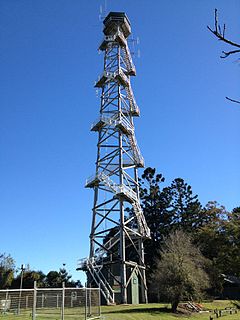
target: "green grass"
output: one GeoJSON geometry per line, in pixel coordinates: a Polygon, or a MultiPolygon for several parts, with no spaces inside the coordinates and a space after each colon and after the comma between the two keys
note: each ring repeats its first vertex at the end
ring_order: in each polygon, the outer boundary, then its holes
{"type": "MultiPolygon", "coordinates": [[[[184,313],[172,314],[170,311],[170,306],[167,304],[149,304],[145,305],[143,304],[141,305],[126,305],[108,306],[104,306],[101,308],[102,314],[102,320],[117,320],[121,319],[126,320],[208,320],[211,314],[210,312],[206,312],[199,314],[182,314],[184,313]]],[[[215,300],[217,301],[203,303],[204,307],[209,310],[218,309],[223,309],[227,307],[232,307],[231,302],[226,300],[225,301],[215,300]]],[[[65,320],[83,320],[84,316],[83,309],[74,308],[66,309],[67,316],[65,316],[65,320]]],[[[7,314],[7,315],[0,314],[0,320],[31,320],[31,314],[30,309],[20,315],[7,314]]],[[[37,316],[36,320],[61,320],[59,309],[55,309],[55,313],[56,314],[42,313],[37,316]]],[[[237,314],[224,316],[218,320],[240,320],[240,312],[237,314]]],[[[51,312],[54,311],[52,308],[51,312]]]]}
{"type": "MultiPolygon", "coordinates": [[[[209,320],[211,312],[196,313],[188,314],[179,313],[177,314],[172,314],[170,311],[170,306],[166,304],[150,304],[146,305],[138,305],[134,306],[130,305],[122,306],[124,305],[116,306],[102,306],[102,316],[104,320],[117,320],[121,319],[128,320],[178,320],[209,320]]],[[[230,307],[232,306],[230,301],[212,301],[214,302],[203,303],[204,307],[209,310],[219,309],[223,309],[226,307],[230,307]]],[[[226,320],[240,320],[240,313],[239,313],[235,315],[230,315],[222,317],[221,319],[226,320]]]]}

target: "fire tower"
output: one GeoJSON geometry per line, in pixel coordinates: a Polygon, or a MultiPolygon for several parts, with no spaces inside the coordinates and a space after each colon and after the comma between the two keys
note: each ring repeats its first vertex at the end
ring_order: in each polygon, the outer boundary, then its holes
{"type": "Polygon", "coordinates": [[[139,116],[139,109],[135,100],[130,81],[130,77],[137,74],[132,60],[127,41],[128,36],[132,33],[129,20],[124,12],[110,12],[103,22],[104,26],[104,38],[99,48],[104,54],[104,69],[102,74],[96,82],[95,86],[101,90],[100,116],[92,126],[90,130],[98,133],[96,173],[86,181],[86,187],[94,189],[94,199],[90,240],[90,251],[89,258],[81,259],[78,265],[78,270],[83,270],[87,272],[88,283],[101,288],[101,293],[107,304],[118,303],[147,303],[147,291],[145,274],[144,251],[143,243],[145,238],[150,238],[150,231],[147,225],[140,205],[138,175],[138,168],[144,167],[144,160],[141,154],[136,141],[133,119],[139,116]]]}

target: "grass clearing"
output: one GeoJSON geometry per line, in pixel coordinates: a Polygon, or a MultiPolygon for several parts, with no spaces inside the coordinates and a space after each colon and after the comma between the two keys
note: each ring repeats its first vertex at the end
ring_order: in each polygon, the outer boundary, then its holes
{"type": "MultiPolygon", "coordinates": [[[[104,320],[117,320],[121,319],[132,320],[185,320],[209,320],[210,316],[213,313],[209,312],[186,314],[181,313],[175,314],[171,313],[170,305],[166,304],[150,304],[146,305],[130,305],[122,306],[124,305],[112,306],[102,306],[102,316],[104,320]]],[[[203,303],[204,307],[209,310],[219,309],[223,309],[232,306],[231,302],[226,300],[215,300],[217,301],[203,303]]],[[[240,312],[239,314],[223,316],[221,319],[226,320],[240,320],[240,312]]]]}
{"type": "MultiPolygon", "coordinates": [[[[182,314],[184,313],[173,314],[171,313],[169,304],[143,304],[139,305],[127,305],[105,306],[101,306],[102,315],[101,320],[117,320],[121,319],[126,320],[195,320],[209,320],[211,312],[198,313],[194,314],[182,314]]],[[[222,309],[232,306],[231,302],[226,300],[216,300],[212,302],[206,302],[202,303],[206,309],[211,310],[218,309],[222,309]]],[[[75,308],[70,308],[66,310],[65,320],[84,320],[84,315],[81,309],[75,308]]],[[[0,320],[31,320],[31,313],[29,309],[28,311],[20,315],[6,314],[0,314],[0,320]]],[[[44,314],[42,309],[42,313],[37,316],[36,320],[60,320],[61,318],[59,310],[55,310],[55,314],[44,314]]],[[[226,320],[240,320],[240,312],[237,314],[224,316],[219,319],[226,320]]]]}

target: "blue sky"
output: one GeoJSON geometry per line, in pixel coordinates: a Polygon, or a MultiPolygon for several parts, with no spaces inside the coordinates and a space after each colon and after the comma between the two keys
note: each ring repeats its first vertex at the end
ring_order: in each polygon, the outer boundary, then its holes
{"type": "Polygon", "coordinates": [[[108,11],[125,11],[130,19],[134,38],[140,37],[140,43],[134,51],[140,50],[140,58],[134,58],[138,76],[132,80],[132,85],[142,116],[135,121],[137,138],[147,166],[155,167],[165,176],[167,185],[176,177],[182,177],[190,184],[204,206],[210,200],[216,200],[230,210],[239,205],[240,181],[239,159],[240,155],[239,130],[240,106],[224,100],[226,96],[239,99],[239,63],[235,55],[225,60],[219,58],[222,50],[231,49],[216,40],[205,26],[214,24],[214,7],[218,8],[221,21],[227,24],[227,35],[239,42],[240,19],[240,1],[206,0],[171,0],[111,0],[106,1],[52,0],[31,1],[1,0],[0,5],[0,175],[1,179],[0,190],[1,237],[0,252],[10,253],[16,261],[17,266],[29,263],[31,267],[46,272],[57,269],[65,263],[68,271],[77,279],[84,279],[83,275],[75,270],[77,259],[88,255],[89,236],[93,198],[91,190],[84,188],[85,179],[94,172],[95,167],[97,135],[89,131],[91,123],[98,117],[99,101],[93,86],[95,80],[102,71],[103,55],[98,55],[97,48],[102,38],[102,24],[99,20],[99,7],[106,2],[108,11]]]}

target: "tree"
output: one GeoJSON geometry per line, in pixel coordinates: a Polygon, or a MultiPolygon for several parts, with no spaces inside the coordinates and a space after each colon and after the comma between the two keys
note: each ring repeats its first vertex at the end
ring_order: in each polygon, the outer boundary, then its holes
{"type": "Polygon", "coordinates": [[[240,277],[240,207],[238,207],[233,209],[231,213],[228,213],[228,217],[227,219],[223,221],[223,225],[225,237],[225,257],[224,266],[225,268],[224,273],[235,276],[240,277]]]}
{"type": "Polygon", "coordinates": [[[72,276],[68,274],[67,270],[64,268],[60,268],[59,273],[60,279],[62,284],[64,282],[66,287],[77,287],[75,286],[79,285],[79,281],[77,281],[71,280],[72,276]]]}
{"type": "MultiPolygon", "coordinates": [[[[34,283],[36,280],[38,288],[39,287],[44,287],[46,275],[41,271],[36,271],[32,270],[31,271],[29,267],[23,272],[23,277],[22,288],[25,289],[31,289],[34,287],[34,283]]],[[[19,273],[15,278],[12,283],[11,288],[15,289],[19,289],[20,288],[21,278],[21,273],[19,273]]]]}
{"type": "Polygon", "coordinates": [[[140,183],[140,195],[142,202],[142,207],[145,218],[151,233],[151,240],[145,240],[145,253],[146,255],[145,260],[147,267],[147,272],[152,272],[154,266],[155,258],[158,254],[162,241],[165,236],[169,234],[172,219],[168,209],[170,204],[171,199],[167,188],[161,189],[161,185],[165,180],[162,174],[157,174],[155,168],[149,167],[145,169],[141,179],[139,179],[140,183]]]}
{"type": "MultiPolygon", "coordinates": [[[[218,40],[222,41],[227,44],[231,46],[235,50],[226,51],[222,51],[223,55],[219,57],[224,58],[226,58],[231,55],[233,54],[240,53],[240,43],[238,43],[229,39],[228,37],[227,39],[225,35],[226,31],[226,26],[224,23],[223,27],[220,26],[218,22],[218,13],[216,8],[215,11],[215,20],[214,29],[207,26],[208,29],[216,36],[218,40]]],[[[240,101],[226,97],[226,99],[236,103],[240,103],[240,101]]]]}
{"type": "Polygon", "coordinates": [[[170,233],[169,237],[166,239],[165,244],[161,250],[160,257],[157,262],[157,267],[152,277],[152,284],[155,290],[159,292],[162,298],[164,298],[171,303],[173,313],[177,311],[177,307],[180,301],[187,299],[187,300],[200,299],[204,291],[208,286],[208,277],[204,269],[207,262],[197,247],[193,245],[189,236],[179,229],[170,233]]]}
{"type": "Polygon", "coordinates": [[[46,285],[47,287],[51,287],[55,288],[60,287],[62,286],[62,282],[58,271],[50,271],[46,276],[46,285]]]}
{"type": "Polygon", "coordinates": [[[4,253],[2,255],[0,252],[0,289],[4,289],[10,287],[13,280],[14,279],[15,263],[12,257],[11,256],[4,253]]]}
{"type": "Polygon", "coordinates": [[[197,195],[193,195],[191,186],[186,183],[182,178],[177,178],[173,180],[169,188],[168,187],[171,200],[169,205],[169,209],[171,213],[172,219],[172,225],[176,228],[184,229],[184,231],[188,231],[190,232],[197,228],[201,222],[202,217],[201,216],[201,211],[202,207],[197,195]]]}
{"type": "Polygon", "coordinates": [[[58,288],[56,287],[61,287],[63,282],[64,282],[66,287],[72,287],[81,286],[81,283],[78,281],[71,280],[72,276],[68,274],[67,270],[64,268],[60,268],[59,272],[57,271],[51,271],[47,274],[45,282],[45,285],[48,287],[53,287],[58,288]]]}
{"type": "Polygon", "coordinates": [[[142,202],[142,207],[146,220],[151,232],[151,239],[145,242],[146,263],[149,268],[150,272],[153,270],[155,258],[158,254],[160,248],[163,243],[163,239],[173,230],[178,229],[184,229],[185,231],[192,232],[192,230],[197,228],[201,223],[202,216],[201,215],[202,207],[198,199],[197,195],[193,195],[192,188],[181,178],[174,179],[170,186],[161,189],[161,185],[164,181],[162,174],[157,174],[155,168],[148,167],[144,172],[140,181],[140,194],[142,202]]]}

